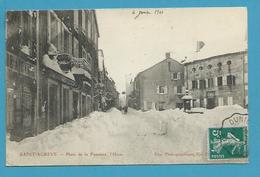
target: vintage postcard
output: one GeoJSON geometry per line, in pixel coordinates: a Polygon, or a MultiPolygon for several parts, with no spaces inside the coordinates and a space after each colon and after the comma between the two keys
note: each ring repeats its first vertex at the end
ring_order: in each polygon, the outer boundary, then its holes
{"type": "Polygon", "coordinates": [[[118,165],[141,164],[201,164],[224,163],[248,163],[248,51],[247,42],[247,9],[243,7],[227,8],[187,8],[109,9],[41,10],[6,11],[6,159],[6,166],[80,165],[118,165]]]}

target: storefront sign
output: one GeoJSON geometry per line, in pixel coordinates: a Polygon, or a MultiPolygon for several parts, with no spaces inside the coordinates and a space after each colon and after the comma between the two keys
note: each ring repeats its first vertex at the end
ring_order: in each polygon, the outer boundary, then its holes
{"type": "Polygon", "coordinates": [[[208,91],[207,94],[207,98],[214,98],[215,96],[215,91],[208,91]]]}

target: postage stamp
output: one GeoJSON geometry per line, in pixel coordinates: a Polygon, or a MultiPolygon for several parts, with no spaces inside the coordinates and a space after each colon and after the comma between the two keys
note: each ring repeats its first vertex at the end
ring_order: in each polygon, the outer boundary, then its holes
{"type": "Polygon", "coordinates": [[[247,136],[247,127],[231,127],[227,128],[209,128],[209,159],[229,159],[240,158],[244,158],[248,157],[248,150],[247,141],[248,143],[247,136]]]}
{"type": "Polygon", "coordinates": [[[223,119],[221,127],[209,128],[208,131],[208,150],[209,160],[241,159],[245,159],[248,158],[248,117],[247,113],[245,114],[237,113],[233,113],[232,115],[224,119],[223,119]]]}

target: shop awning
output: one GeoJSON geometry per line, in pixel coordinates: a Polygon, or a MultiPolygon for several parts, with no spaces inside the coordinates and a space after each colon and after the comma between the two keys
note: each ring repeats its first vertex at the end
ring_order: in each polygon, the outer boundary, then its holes
{"type": "Polygon", "coordinates": [[[81,68],[75,67],[72,68],[72,73],[78,75],[83,75],[88,78],[91,79],[92,78],[89,72],[81,68]]]}
{"type": "Polygon", "coordinates": [[[91,86],[91,84],[89,82],[85,81],[83,81],[83,83],[89,86],[90,88],[91,86]]]}
{"type": "Polygon", "coordinates": [[[78,58],[72,57],[71,62],[72,60],[73,66],[83,68],[84,70],[89,69],[87,70],[91,71],[91,65],[87,60],[86,58],[78,58]]]}
{"type": "Polygon", "coordinates": [[[48,55],[46,53],[43,57],[43,65],[52,70],[74,81],[75,81],[75,79],[72,73],[73,72],[68,71],[70,72],[66,72],[62,71],[58,63],[57,59],[53,58],[55,59],[50,59],[48,55]]]}

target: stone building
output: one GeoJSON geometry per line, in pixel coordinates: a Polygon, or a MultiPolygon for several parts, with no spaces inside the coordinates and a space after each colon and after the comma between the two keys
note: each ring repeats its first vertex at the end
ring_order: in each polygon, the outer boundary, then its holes
{"type": "Polygon", "coordinates": [[[170,53],[166,53],[166,58],[160,62],[145,70],[137,74],[134,80],[134,90],[131,96],[132,103],[131,104],[135,103],[134,107],[138,109],[147,110],[154,109],[158,110],[162,110],[171,108],[182,107],[182,102],[181,98],[184,94],[184,66],[175,60],[170,57],[170,53]]]}
{"type": "Polygon", "coordinates": [[[64,123],[73,119],[85,116],[94,109],[94,102],[96,101],[93,94],[94,86],[100,82],[98,66],[98,41],[99,35],[96,15],[94,10],[79,10],[57,11],[49,10],[51,11],[8,11],[6,15],[7,19],[6,42],[6,51],[7,56],[6,68],[7,108],[7,130],[11,135],[11,139],[18,141],[26,137],[35,135],[64,123]]]}
{"type": "Polygon", "coordinates": [[[230,105],[237,104],[243,107],[247,107],[248,103],[248,76],[247,51],[240,51],[242,52],[229,53],[221,55],[211,57],[191,62],[185,63],[184,68],[185,78],[185,86],[189,91],[190,94],[193,98],[193,107],[198,107],[213,108],[217,106],[230,105]]]}

